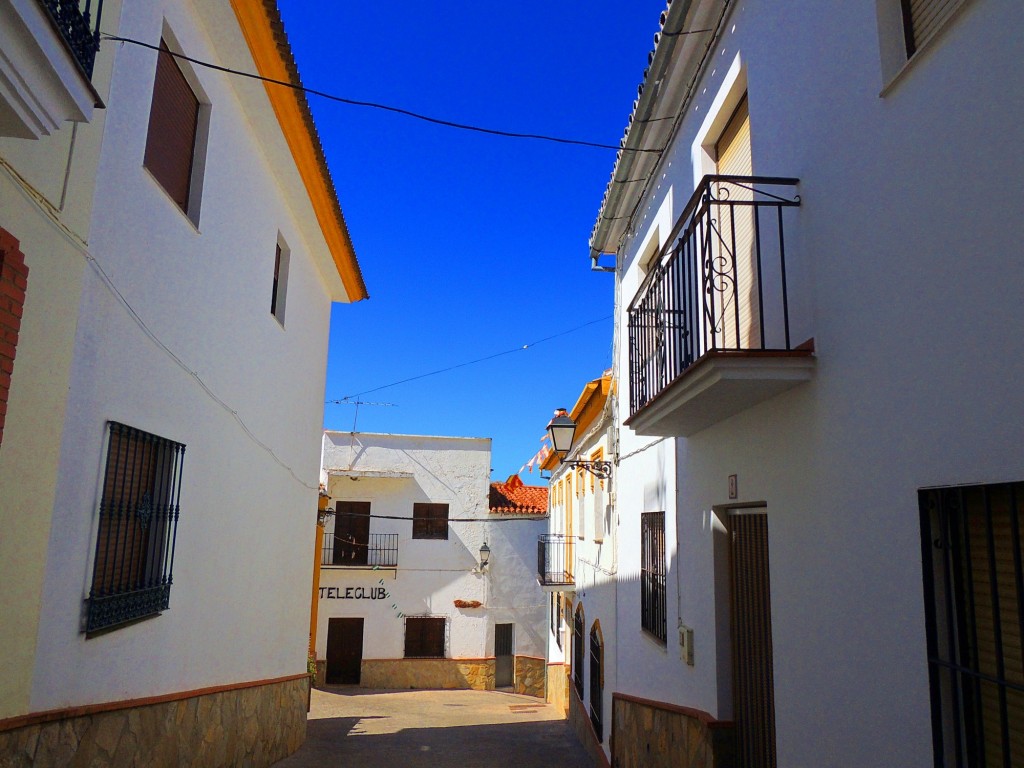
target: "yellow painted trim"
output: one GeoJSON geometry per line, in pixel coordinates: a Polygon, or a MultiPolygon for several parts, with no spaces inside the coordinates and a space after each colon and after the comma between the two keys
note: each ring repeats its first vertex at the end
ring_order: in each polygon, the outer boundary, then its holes
{"type": "MultiPolygon", "coordinates": [[[[306,121],[306,109],[297,91],[280,85],[264,82],[265,89],[306,189],[317,219],[350,301],[355,302],[368,297],[349,234],[338,204],[335,192],[325,177],[325,168],[321,166],[319,140],[310,130],[306,121]]],[[[260,76],[288,82],[292,79],[274,31],[271,15],[264,3],[257,0],[231,0],[231,4],[260,76]]]]}

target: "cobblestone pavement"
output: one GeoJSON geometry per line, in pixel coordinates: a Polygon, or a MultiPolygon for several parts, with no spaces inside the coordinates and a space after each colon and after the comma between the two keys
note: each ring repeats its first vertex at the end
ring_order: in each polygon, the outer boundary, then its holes
{"type": "Polygon", "coordinates": [[[372,766],[376,768],[409,768],[455,766],[462,768],[509,766],[516,768],[592,768],[592,763],[557,709],[535,698],[496,691],[376,691],[352,687],[339,687],[313,691],[306,743],[296,753],[276,764],[276,768],[310,768],[314,766],[372,766]]]}

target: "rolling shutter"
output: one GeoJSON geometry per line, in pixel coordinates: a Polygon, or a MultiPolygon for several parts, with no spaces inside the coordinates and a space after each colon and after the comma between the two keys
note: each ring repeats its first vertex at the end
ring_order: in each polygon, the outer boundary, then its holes
{"type": "Polygon", "coordinates": [[[180,207],[187,213],[197,126],[199,102],[165,43],[161,40],[161,51],[158,56],[144,162],[145,166],[180,207]]]}
{"type": "Polygon", "coordinates": [[[947,19],[963,4],[963,0],[903,0],[904,22],[906,29],[907,55],[911,56],[937,34],[947,19]]]}

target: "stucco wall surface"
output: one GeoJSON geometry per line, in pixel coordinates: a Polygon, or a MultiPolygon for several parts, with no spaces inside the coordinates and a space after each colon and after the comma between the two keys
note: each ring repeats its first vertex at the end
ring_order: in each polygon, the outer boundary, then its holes
{"type": "MultiPolygon", "coordinates": [[[[37,140],[0,138],[0,226],[17,239],[30,274],[19,331],[15,369],[11,377],[0,454],[0,556],[0,646],[6,650],[0,657],[0,720],[28,712],[46,555],[56,491],[59,444],[65,412],[72,356],[86,254],[95,175],[105,116],[97,110],[89,124],[66,124],[50,136],[37,140]]],[[[104,49],[97,56],[92,83],[103,99],[108,94],[113,54],[104,49]]],[[[120,10],[120,0],[114,0],[105,6],[106,18],[115,29],[120,10]]]]}
{"type": "MultiPolygon", "coordinates": [[[[665,508],[669,537],[669,648],[677,619],[695,629],[695,667],[640,637],[637,601],[620,599],[618,664],[621,690],[690,706],[727,720],[731,715],[724,579],[714,548],[729,503],[766,503],[768,511],[776,725],[779,765],[933,765],[922,585],[918,490],[928,486],[1014,481],[1024,478],[1016,415],[1024,411],[1024,394],[1016,384],[1024,340],[1004,330],[1020,325],[1024,271],[1007,268],[1006,255],[1018,252],[1022,226],[1008,197],[963,209],[963,191],[1022,175],[1024,160],[1001,125],[1019,123],[1024,107],[1004,96],[1024,91],[1018,4],[1007,0],[972,1],[884,93],[878,12],[886,3],[864,0],[819,13],[814,2],[736,4],[664,161],[665,173],[640,206],[634,234],[626,240],[621,268],[622,306],[628,305],[640,280],[638,258],[661,216],[673,223],[702,173],[704,130],[735,88],[748,93],[754,174],[799,177],[801,203],[786,239],[794,343],[814,337],[817,363],[814,380],[687,438],[663,442],[629,459],[631,480],[618,487],[623,527],[620,591],[639,565],[639,512],[665,508]],[[738,498],[728,499],[728,476],[738,477],[738,498]]],[[[621,428],[623,455],[654,441],[621,428]]],[[[619,340],[618,371],[628,371],[628,345],[619,340]]],[[[621,396],[628,403],[628,380],[623,374],[621,396]]]]}
{"type": "MultiPolygon", "coordinates": [[[[318,461],[316,435],[320,433],[332,287],[312,255],[325,247],[291,191],[296,172],[275,149],[284,140],[261,142],[276,121],[261,87],[198,68],[190,76],[202,101],[210,102],[208,147],[195,172],[202,174],[201,212],[190,221],[143,166],[156,54],[136,46],[110,46],[114,60],[88,248],[120,295],[94,271],[84,273],[64,431],[60,441],[60,466],[37,643],[31,709],[42,710],[285,676],[304,670],[318,461]],[[108,419],[186,444],[170,606],[162,615],[89,640],[81,633],[84,599],[88,596],[108,419]],[[281,239],[291,250],[285,324],[269,313],[276,243],[281,239]]],[[[233,51],[236,66],[254,67],[226,3],[214,8],[170,1],[128,6],[120,19],[120,34],[148,41],[167,35],[191,55],[208,61],[233,51]]]]}

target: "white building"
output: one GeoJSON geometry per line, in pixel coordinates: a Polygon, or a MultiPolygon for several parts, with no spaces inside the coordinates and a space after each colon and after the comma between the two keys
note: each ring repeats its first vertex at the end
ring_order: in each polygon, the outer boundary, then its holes
{"type": "Polygon", "coordinates": [[[614,506],[614,477],[611,408],[612,378],[610,370],[601,377],[587,383],[573,408],[565,413],[576,424],[572,447],[562,460],[552,451],[543,461],[540,468],[551,471],[549,531],[539,541],[538,581],[549,595],[551,618],[548,652],[548,702],[564,707],[579,739],[599,763],[610,757],[612,694],[618,690],[615,649],[618,582],[617,540],[619,528],[614,506]]]}
{"type": "Polygon", "coordinates": [[[327,431],[323,437],[322,476],[335,514],[326,521],[318,593],[316,652],[319,680],[327,684],[354,683],[373,688],[513,688],[516,692],[543,696],[547,612],[533,569],[537,535],[545,528],[546,492],[517,505],[517,490],[493,493],[490,482],[490,439],[335,432],[327,431]]]}
{"type": "Polygon", "coordinates": [[[4,76],[0,90],[1,221],[4,264],[15,239],[29,269],[22,322],[6,405],[7,419],[0,451],[1,547],[0,761],[172,764],[268,764],[296,749],[305,734],[307,618],[318,460],[313,437],[321,430],[330,305],[367,296],[307,104],[300,92],[217,71],[158,50],[298,84],[298,74],[274,3],[92,2],[92,25],[136,42],[102,42],[90,81],[48,15],[52,2],[0,2],[4,76]]]}
{"type": "Polygon", "coordinates": [[[1024,502],[1024,453],[1019,449],[1024,392],[1020,387],[1024,283],[1019,184],[1024,171],[1017,127],[1024,116],[1024,6],[1014,0],[856,0],[833,4],[678,0],[667,9],[592,238],[595,263],[616,265],[617,509],[621,520],[613,736],[615,765],[941,766],[1016,765],[1024,761],[1024,731],[1019,520],[1024,502]],[[645,587],[632,585],[651,569],[668,574],[657,595],[665,615],[644,614],[645,587]],[[645,535],[663,525],[664,538],[645,535]]]}

